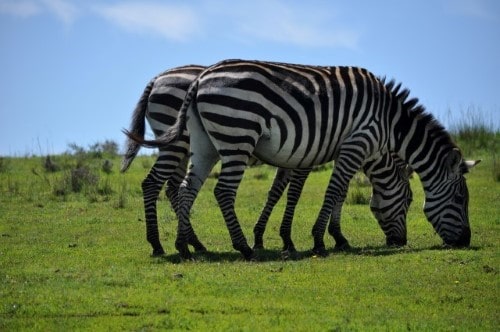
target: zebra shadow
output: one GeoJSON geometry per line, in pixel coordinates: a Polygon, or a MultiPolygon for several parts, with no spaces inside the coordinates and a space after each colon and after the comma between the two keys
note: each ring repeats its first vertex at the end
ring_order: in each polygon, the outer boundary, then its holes
{"type": "MultiPolygon", "coordinates": [[[[436,245],[428,247],[413,248],[408,246],[400,247],[390,247],[384,245],[374,246],[353,247],[346,249],[341,249],[331,248],[327,249],[328,256],[320,256],[316,255],[310,250],[299,250],[293,254],[284,252],[278,249],[260,249],[255,251],[255,258],[248,263],[280,262],[287,261],[298,261],[312,259],[326,259],[333,258],[340,255],[346,255],[374,257],[398,255],[403,255],[428,251],[435,251],[458,250],[478,251],[482,248],[478,246],[473,246],[465,248],[451,248],[440,245],[436,245]]],[[[239,252],[235,251],[224,251],[220,252],[210,251],[193,253],[192,262],[207,263],[238,262],[244,262],[245,260],[239,252]]],[[[178,253],[173,253],[154,258],[155,262],[160,263],[168,263],[177,264],[188,261],[182,260],[178,253]]]]}
{"type": "Polygon", "coordinates": [[[478,246],[473,246],[461,248],[450,248],[449,246],[439,245],[435,245],[428,247],[414,247],[408,246],[398,247],[383,245],[377,246],[352,247],[348,249],[340,250],[334,248],[328,251],[331,254],[355,255],[358,256],[383,256],[402,255],[430,251],[462,250],[473,251],[477,251],[482,248],[478,246]]]}
{"type": "MultiPolygon", "coordinates": [[[[255,251],[255,257],[248,263],[271,262],[276,262],[288,260],[292,260],[297,261],[309,258],[313,256],[310,250],[308,251],[298,251],[292,254],[286,254],[277,249],[260,249],[255,251]]],[[[245,260],[239,251],[208,251],[204,252],[194,252],[192,262],[209,263],[234,262],[244,262],[245,260]]],[[[172,253],[157,257],[152,258],[157,261],[176,264],[188,261],[182,259],[178,253],[172,253]]]]}

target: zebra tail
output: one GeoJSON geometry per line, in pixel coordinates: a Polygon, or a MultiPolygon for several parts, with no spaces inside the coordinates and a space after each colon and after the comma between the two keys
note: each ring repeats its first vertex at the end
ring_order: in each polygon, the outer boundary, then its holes
{"type": "Polygon", "coordinates": [[[141,148],[141,144],[137,141],[144,140],[145,128],[145,117],[148,104],[148,100],[154,85],[155,79],[154,77],[145,88],[133,112],[129,130],[124,130],[124,132],[127,136],[126,151],[121,164],[120,172],[126,172],[141,148]]]}
{"type": "Polygon", "coordinates": [[[137,143],[143,146],[151,148],[160,148],[165,147],[169,145],[178,140],[186,129],[187,117],[187,112],[198,90],[198,80],[195,80],[190,86],[187,93],[179,112],[176,121],[173,126],[167,129],[165,133],[159,136],[153,140],[146,140],[142,137],[140,137],[128,131],[124,130],[124,132],[129,138],[133,140],[137,143]]]}

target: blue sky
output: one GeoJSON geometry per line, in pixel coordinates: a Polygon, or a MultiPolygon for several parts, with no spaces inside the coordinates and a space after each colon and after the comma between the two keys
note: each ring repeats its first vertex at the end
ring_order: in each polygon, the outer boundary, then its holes
{"type": "Polygon", "coordinates": [[[258,59],[320,65],[353,65],[365,67],[378,75],[396,79],[411,90],[411,96],[415,97],[446,126],[463,118],[470,110],[481,115],[484,121],[500,129],[500,0],[448,0],[314,1],[257,0],[245,1],[222,0],[164,1],[140,1],[0,0],[0,155],[56,154],[66,151],[70,142],[85,147],[109,138],[123,144],[124,138],[120,129],[128,127],[133,108],[148,81],[162,70],[185,64],[209,65],[227,58],[258,59]]]}

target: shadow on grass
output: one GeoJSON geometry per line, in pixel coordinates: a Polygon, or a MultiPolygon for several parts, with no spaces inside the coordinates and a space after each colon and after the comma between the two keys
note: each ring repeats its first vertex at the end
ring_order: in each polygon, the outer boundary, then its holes
{"type": "MultiPolygon", "coordinates": [[[[378,246],[354,247],[345,250],[341,250],[334,248],[327,249],[328,255],[324,257],[320,256],[314,255],[311,250],[299,251],[292,253],[285,253],[280,250],[262,249],[255,251],[255,259],[248,262],[276,262],[289,260],[290,261],[299,261],[313,258],[326,258],[338,255],[371,256],[376,257],[383,256],[400,255],[430,251],[464,250],[477,251],[482,248],[476,246],[465,248],[451,248],[438,245],[426,248],[396,247],[388,247],[384,245],[378,246]]],[[[241,262],[245,260],[241,254],[237,251],[215,252],[208,251],[204,252],[197,252],[193,253],[193,262],[209,263],[232,262],[241,262]]],[[[157,263],[163,262],[177,264],[184,262],[180,257],[178,253],[173,253],[154,258],[157,263]]]]}

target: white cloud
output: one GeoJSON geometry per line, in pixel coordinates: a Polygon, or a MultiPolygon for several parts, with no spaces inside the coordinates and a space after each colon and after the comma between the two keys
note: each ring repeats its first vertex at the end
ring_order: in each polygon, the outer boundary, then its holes
{"type": "Polygon", "coordinates": [[[159,35],[170,40],[183,41],[190,39],[198,30],[198,22],[196,13],[188,6],[141,2],[129,2],[110,5],[95,6],[95,9],[99,14],[113,23],[127,30],[142,33],[151,33],[159,35]]]}
{"type": "Polygon", "coordinates": [[[29,17],[34,16],[40,13],[41,9],[37,3],[33,1],[18,1],[14,0],[12,1],[0,1],[0,13],[8,14],[10,15],[22,17],[29,17]]]}

